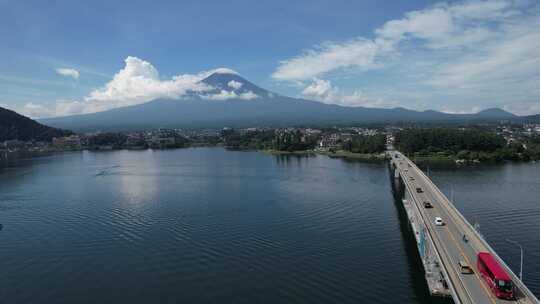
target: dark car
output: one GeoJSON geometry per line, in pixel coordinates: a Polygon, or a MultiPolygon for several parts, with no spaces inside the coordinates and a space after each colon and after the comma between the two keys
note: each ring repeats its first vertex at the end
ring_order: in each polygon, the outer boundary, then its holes
{"type": "Polygon", "coordinates": [[[430,202],[426,201],[423,202],[425,208],[433,208],[433,206],[430,202]]]}
{"type": "Polygon", "coordinates": [[[422,188],[418,187],[417,189],[416,187],[416,192],[419,193],[423,193],[423,192],[422,188]]]}

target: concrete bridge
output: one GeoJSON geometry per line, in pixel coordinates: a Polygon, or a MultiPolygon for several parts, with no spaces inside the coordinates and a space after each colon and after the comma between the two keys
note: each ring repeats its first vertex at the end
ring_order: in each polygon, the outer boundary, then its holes
{"type": "Polygon", "coordinates": [[[471,225],[430,179],[413,162],[397,150],[387,150],[390,158],[390,167],[394,175],[394,185],[403,195],[402,203],[415,236],[417,245],[424,267],[426,280],[431,294],[435,296],[451,296],[456,303],[540,303],[536,298],[483,238],[475,228],[471,225]],[[514,285],[516,298],[512,300],[503,300],[496,297],[481,275],[476,266],[478,252],[489,252],[510,276],[514,285]],[[459,264],[462,260],[473,268],[473,274],[465,274],[461,273],[459,264]],[[435,217],[443,218],[444,226],[435,225],[435,217]]]}

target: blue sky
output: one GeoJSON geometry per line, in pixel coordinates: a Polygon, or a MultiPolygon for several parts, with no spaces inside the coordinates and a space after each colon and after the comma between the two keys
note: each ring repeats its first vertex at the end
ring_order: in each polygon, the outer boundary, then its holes
{"type": "Polygon", "coordinates": [[[452,1],[448,2],[414,1],[281,1],[175,1],[166,2],[128,1],[0,1],[0,85],[0,105],[33,117],[57,116],[98,111],[147,101],[160,97],[179,98],[209,71],[222,67],[232,69],[254,83],[280,94],[351,106],[388,107],[400,106],[419,110],[432,109],[450,112],[472,112],[491,107],[500,107],[519,114],[540,114],[540,5],[534,0],[452,1]]]}

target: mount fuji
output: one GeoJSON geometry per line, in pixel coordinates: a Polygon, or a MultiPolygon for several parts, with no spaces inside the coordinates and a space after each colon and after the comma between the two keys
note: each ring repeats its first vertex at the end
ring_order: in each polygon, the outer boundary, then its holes
{"type": "Polygon", "coordinates": [[[434,111],[417,111],[400,108],[387,109],[377,108],[339,106],[303,99],[287,97],[263,89],[245,79],[236,73],[216,72],[200,81],[209,89],[202,92],[190,92],[178,99],[157,99],[141,104],[88,114],[42,119],[38,121],[50,126],[77,131],[92,131],[129,130],[157,128],[206,128],[267,126],[271,127],[324,125],[399,122],[426,122],[515,119],[519,117],[500,109],[490,109],[474,114],[450,114],[434,111]]]}

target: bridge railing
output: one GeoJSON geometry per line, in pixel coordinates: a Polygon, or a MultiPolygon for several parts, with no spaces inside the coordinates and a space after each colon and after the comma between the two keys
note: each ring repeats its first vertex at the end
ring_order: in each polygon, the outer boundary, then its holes
{"type": "MultiPolygon", "coordinates": [[[[413,165],[419,172],[435,190],[440,197],[447,202],[447,205],[451,212],[459,218],[470,231],[470,232],[474,234],[482,245],[490,251],[490,252],[503,267],[511,276],[512,280],[523,296],[530,300],[531,303],[540,303],[538,299],[526,286],[512,270],[496,252],[459,211],[454,205],[440,190],[433,182],[430,178],[426,176],[424,172],[419,168],[418,168],[414,162],[407,158],[412,167],[413,165]]],[[[402,157],[404,155],[401,153],[402,157]]]]}
{"type": "MultiPolygon", "coordinates": [[[[437,259],[440,263],[442,267],[440,268],[445,278],[450,279],[451,277],[447,267],[449,267],[445,261],[442,257],[439,251],[439,247],[435,245],[434,235],[433,237],[431,230],[427,228],[427,224],[421,209],[420,210],[419,204],[416,200],[413,194],[414,187],[410,186],[410,181],[404,176],[400,174],[401,178],[404,182],[405,186],[411,194],[412,205],[413,205],[420,217],[423,222],[422,226],[426,227],[427,232],[428,240],[435,253],[437,259]]],[[[453,300],[457,304],[461,304],[462,300],[453,283],[454,282],[449,282],[448,286],[451,292],[453,300]]],[[[470,294],[469,294],[467,289],[463,288],[466,292],[468,297],[470,298],[470,294]]],[[[443,245],[441,249],[446,252],[444,254],[448,255],[443,245]]],[[[461,282],[458,283],[462,284],[461,282]]]]}

